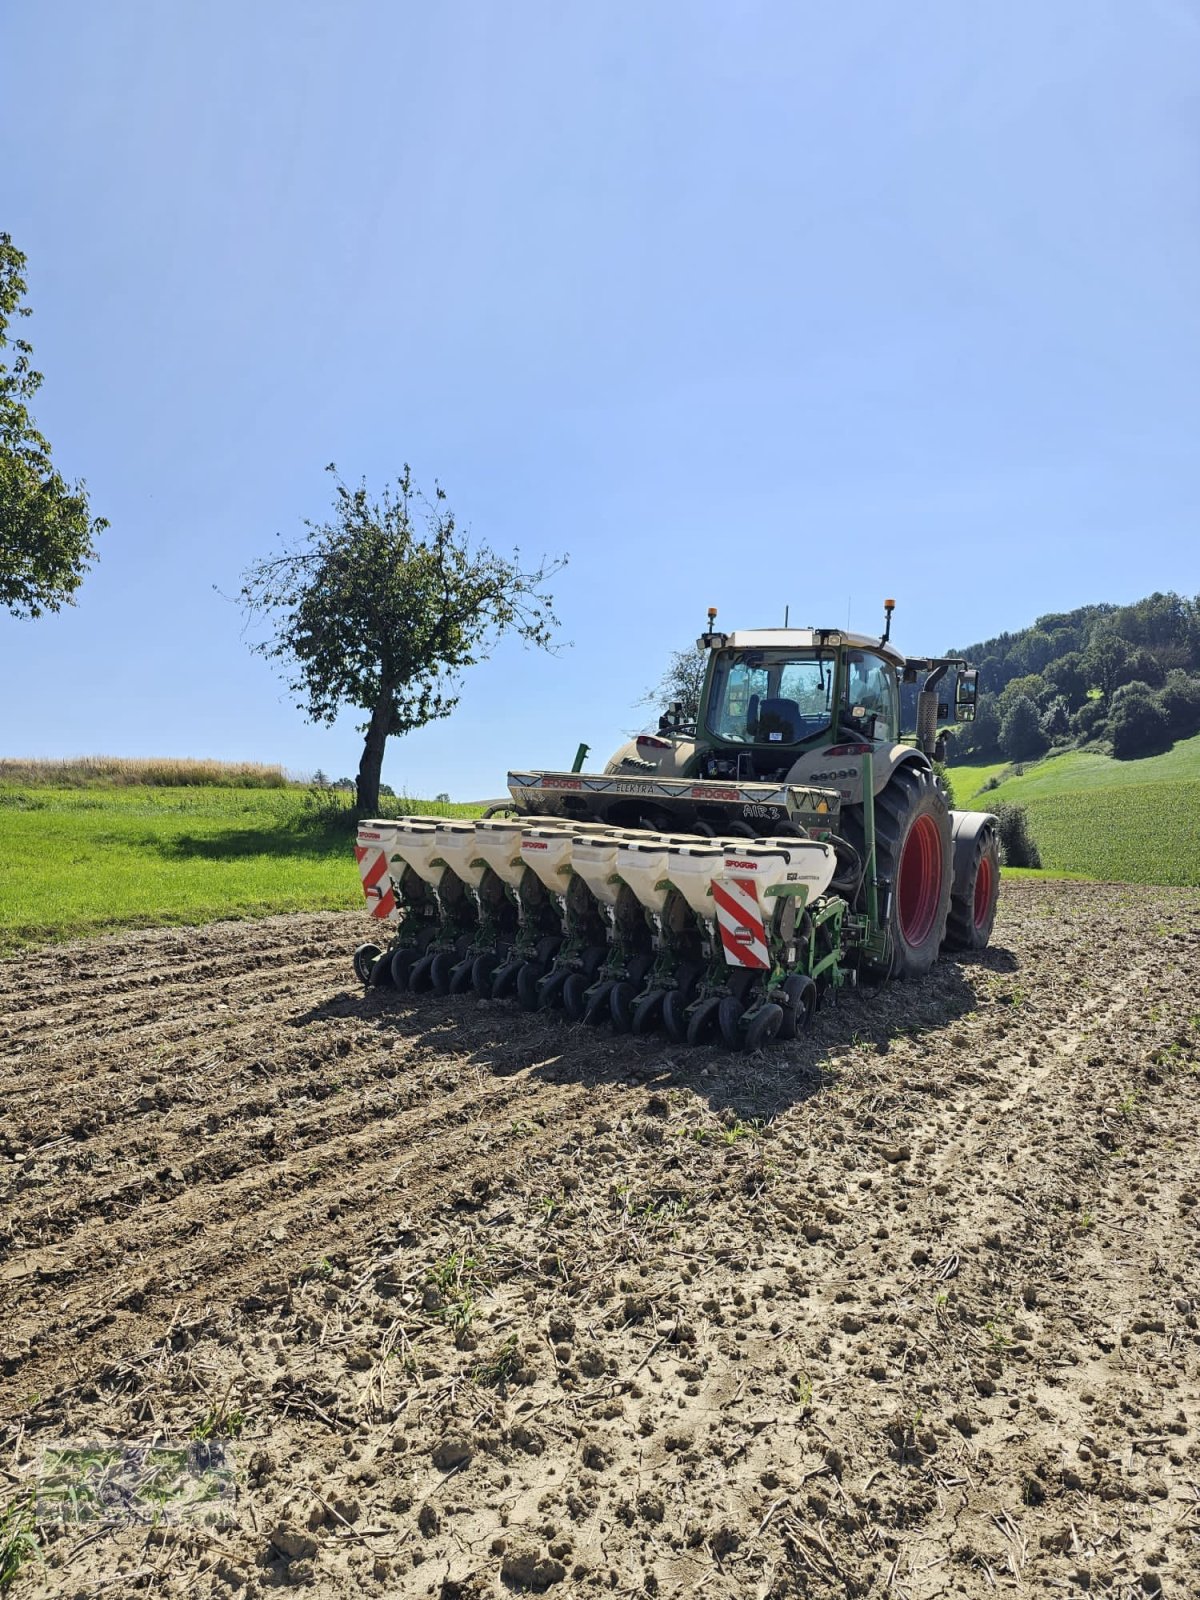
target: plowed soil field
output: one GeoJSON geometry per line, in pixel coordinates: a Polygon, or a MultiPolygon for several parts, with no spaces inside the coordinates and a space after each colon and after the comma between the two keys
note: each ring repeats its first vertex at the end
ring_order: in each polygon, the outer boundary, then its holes
{"type": "Polygon", "coordinates": [[[21,1566],[13,1595],[253,1596],[281,1584],[323,1595],[478,1597],[521,1593],[760,1597],[985,1597],[998,1592],[1200,1596],[1200,897],[1194,892],[1024,882],[1006,885],[993,946],[983,957],[943,962],[926,982],[847,997],[798,1042],[750,1058],[595,1032],[496,1003],[360,992],[348,963],[363,917],[312,915],[107,938],[0,964],[0,1468],[10,1501],[42,1485],[40,1555],[21,1566]],[[205,1519],[171,1492],[107,1497],[109,1521],[59,1521],[46,1510],[49,1445],[95,1498],[97,1461],[188,1441],[191,1478],[216,1483],[222,1461],[235,1469],[205,1519]]]}

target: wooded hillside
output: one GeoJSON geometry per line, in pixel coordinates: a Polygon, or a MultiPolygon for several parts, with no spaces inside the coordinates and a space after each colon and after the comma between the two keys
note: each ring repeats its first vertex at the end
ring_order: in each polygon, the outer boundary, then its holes
{"type": "Polygon", "coordinates": [[[1052,749],[1101,744],[1120,760],[1163,751],[1178,739],[1200,732],[1200,600],[1157,592],[1128,606],[1098,604],[1040,617],[1030,627],[947,652],[968,658],[980,670],[980,693],[976,722],[957,731],[954,759],[1003,757],[1016,761],[1033,759],[1052,749]]]}

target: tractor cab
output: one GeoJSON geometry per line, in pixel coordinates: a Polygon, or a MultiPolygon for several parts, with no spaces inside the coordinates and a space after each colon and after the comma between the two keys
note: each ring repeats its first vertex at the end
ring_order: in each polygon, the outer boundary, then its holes
{"type": "Polygon", "coordinates": [[[899,739],[901,655],[877,640],[853,634],[820,630],[766,630],[735,632],[714,645],[697,718],[698,776],[783,779],[805,751],[841,743],[893,744],[899,739]]]}

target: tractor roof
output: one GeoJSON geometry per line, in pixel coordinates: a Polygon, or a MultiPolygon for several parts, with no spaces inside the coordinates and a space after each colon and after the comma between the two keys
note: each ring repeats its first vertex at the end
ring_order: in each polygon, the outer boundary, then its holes
{"type": "Polygon", "coordinates": [[[747,630],[742,629],[725,635],[726,647],[737,650],[760,649],[781,649],[804,650],[820,648],[835,648],[841,645],[875,652],[902,669],[906,658],[891,643],[881,643],[878,636],[867,636],[841,630],[783,629],[747,630]]]}

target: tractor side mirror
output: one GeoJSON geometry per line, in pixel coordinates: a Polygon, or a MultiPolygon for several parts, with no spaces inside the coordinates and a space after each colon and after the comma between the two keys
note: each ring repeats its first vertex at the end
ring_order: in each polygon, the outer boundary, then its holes
{"type": "Polygon", "coordinates": [[[959,673],[955,699],[956,719],[964,723],[975,720],[978,691],[978,671],[973,669],[963,671],[959,673]]]}

